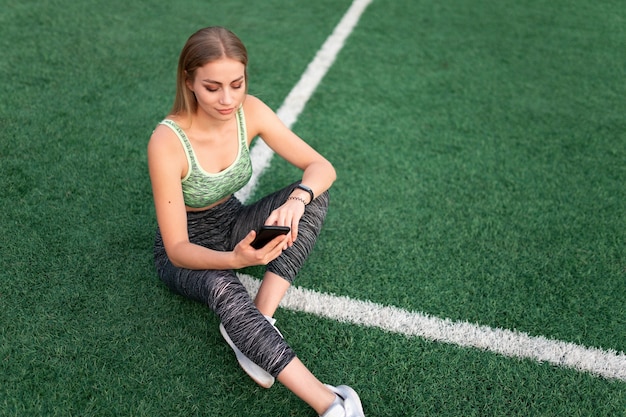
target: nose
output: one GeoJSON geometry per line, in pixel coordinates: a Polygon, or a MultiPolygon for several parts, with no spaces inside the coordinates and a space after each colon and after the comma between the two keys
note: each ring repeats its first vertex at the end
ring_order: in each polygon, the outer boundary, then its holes
{"type": "Polygon", "coordinates": [[[229,88],[225,88],[222,90],[222,94],[219,101],[221,105],[227,105],[232,103],[232,94],[229,88]]]}

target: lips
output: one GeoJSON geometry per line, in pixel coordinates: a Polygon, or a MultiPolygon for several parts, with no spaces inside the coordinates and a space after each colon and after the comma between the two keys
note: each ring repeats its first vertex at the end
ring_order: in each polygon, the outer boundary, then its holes
{"type": "Polygon", "coordinates": [[[217,109],[218,112],[223,115],[227,115],[231,114],[234,110],[234,108],[229,108],[231,109],[217,109]]]}

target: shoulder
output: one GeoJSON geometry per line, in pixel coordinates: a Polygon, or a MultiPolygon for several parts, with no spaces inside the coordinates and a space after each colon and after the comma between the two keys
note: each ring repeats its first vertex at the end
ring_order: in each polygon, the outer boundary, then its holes
{"type": "Polygon", "coordinates": [[[248,94],[243,104],[243,108],[249,133],[255,136],[260,134],[268,128],[277,123],[281,123],[277,115],[270,107],[257,97],[248,94]]]}
{"type": "MultiPolygon", "coordinates": [[[[170,159],[172,156],[176,155],[180,148],[180,142],[174,130],[165,124],[159,123],[155,128],[149,140],[147,147],[149,158],[165,158],[170,159]]],[[[174,118],[168,117],[169,120],[175,120],[174,118]]]]}
{"type": "Polygon", "coordinates": [[[244,99],[243,106],[244,112],[248,117],[248,115],[253,116],[259,112],[263,112],[272,111],[264,102],[255,96],[247,94],[245,101],[244,99]]]}
{"type": "Polygon", "coordinates": [[[175,129],[183,130],[184,128],[185,120],[178,116],[168,115],[165,119],[156,126],[151,135],[148,146],[173,146],[179,142],[175,129]]]}
{"type": "Polygon", "coordinates": [[[155,128],[152,133],[149,140],[148,145],[148,149],[159,148],[165,146],[175,138],[175,134],[172,129],[165,125],[160,122],[155,128]]]}

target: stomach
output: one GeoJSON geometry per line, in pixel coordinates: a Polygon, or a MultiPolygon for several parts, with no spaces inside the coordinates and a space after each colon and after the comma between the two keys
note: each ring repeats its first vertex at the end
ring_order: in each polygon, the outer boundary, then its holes
{"type": "Polygon", "coordinates": [[[200,208],[185,206],[187,212],[199,212],[207,210],[217,206],[225,202],[231,198],[233,194],[231,194],[210,205],[203,207],[200,208]]]}

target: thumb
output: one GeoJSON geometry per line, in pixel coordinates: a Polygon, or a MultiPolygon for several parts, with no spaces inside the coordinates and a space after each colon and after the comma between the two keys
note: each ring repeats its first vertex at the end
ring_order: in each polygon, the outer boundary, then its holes
{"type": "Polygon", "coordinates": [[[246,241],[251,242],[255,239],[256,235],[256,231],[255,230],[251,230],[246,236],[243,240],[246,241]]]}
{"type": "Polygon", "coordinates": [[[242,242],[248,245],[250,245],[254,240],[256,236],[256,231],[252,230],[242,239],[242,242]]]}

